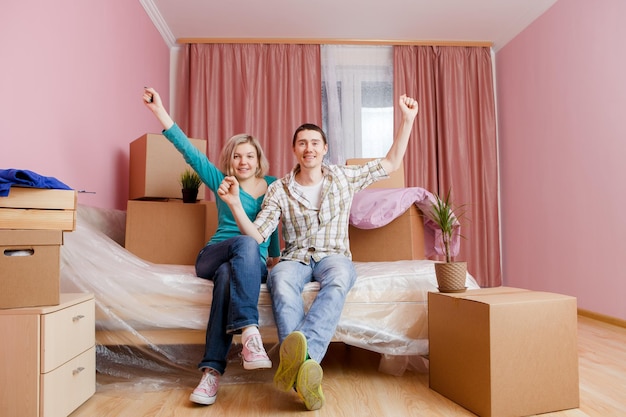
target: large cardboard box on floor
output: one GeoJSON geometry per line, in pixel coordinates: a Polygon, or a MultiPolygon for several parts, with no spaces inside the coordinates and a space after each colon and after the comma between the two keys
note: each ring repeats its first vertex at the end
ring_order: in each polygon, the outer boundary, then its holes
{"type": "Polygon", "coordinates": [[[481,417],[525,416],[579,407],[579,390],[577,332],[577,298],[558,294],[501,287],[467,291],[453,294],[429,293],[428,301],[429,333],[429,387],[481,417]]]}
{"type": "Polygon", "coordinates": [[[63,232],[58,230],[0,230],[0,308],[12,308],[55,305],[59,305],[60,265],[60,252],[63,239],[63,232]]]}
{"type": "Polygon", "coordinates": [[[205,201],[193,204],[183,203],[179,200],[161,201],[152,201],[130,200],[127,205],[125,246],[130,252],[143,259],[154,263],[165,264],[194,265],[198,254],[214,233],[217,227],[217,218],[215,202],[205,201]]]}
{"type": "MultiPolygon", "coordinates": [[[[182,198],[181,186],[179,182],[180,175],[187,169],[191,169],[180,153],[162,134],[145,134],[130,143],[129,182],[129,199],[153,199],[182,198]]],[[[206,155],[207,141],[189,138],[190,142],[201,152],[206,155]]],[[[201,185],[197,198],[203,201],[205,194],[205,187],[201,185]]]]}
{"type": "Polygon", "coordinates": [[[75,230],[76,220],[77,190],[44,189],[16,186],[11,186],[8,197],[0,197],[0,229],[58,230],[69,231],[75,230]]]}

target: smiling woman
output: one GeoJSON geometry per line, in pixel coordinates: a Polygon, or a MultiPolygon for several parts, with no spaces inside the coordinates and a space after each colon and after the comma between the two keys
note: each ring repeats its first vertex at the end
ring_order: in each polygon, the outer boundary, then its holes
{"type": "MultiPolygon", "coordinates": [[[[195,275],[213,283],[211,311],[207,324],[205,352],[197,366],[202,376],[199,384],[190,396],[190,401],[207,406],[216,402],[219,379],[226,369],[228,352],[235,334],[241,334],[243,347],[242,356],[245,370],[271,368],[272,364],[264,349],[259,330],[259,315],[257,307],[261,283],[267,278],[267,258],[279,255],[276,232],[259,244],[250,237],[242,235],[232,213],[217,196],[217,190],[226,175],[231,175],[239,181],[242,190],[241,209],[244,215],[254,218],[260,209],[263,196],[275,178],[265,175],[269,165],[259,143],[253,136],[242,134],[231,136],[222,149],[219,166],[212,163],[207,156],[192,145],[189,139],[168,114],[157,91],[151,88],[145,88],[142,96],[145,107],[153,113],[164,129],[163,134],[180,153],[193,169],[183,173],[180,185],[199,187],[201,181],[214,192],[217,201],[218,223],[217,231],[200,251],[195,262],[195,275]]],[[[194,195],[189,202],[195,202],[194,195]]]]}

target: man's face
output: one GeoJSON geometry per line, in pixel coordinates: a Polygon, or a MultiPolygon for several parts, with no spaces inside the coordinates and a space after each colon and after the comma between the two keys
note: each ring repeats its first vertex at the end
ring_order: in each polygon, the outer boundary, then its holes
{"type": "Polygon", "coordinates": [[[314,168],[321,165],[324,157],[328,150],[328,146],[324,142],[322,136],[319,132],[312,130],[302,130],[297,135],[293,149],[296,157],[301,167],[308,168],[314,168]]]}

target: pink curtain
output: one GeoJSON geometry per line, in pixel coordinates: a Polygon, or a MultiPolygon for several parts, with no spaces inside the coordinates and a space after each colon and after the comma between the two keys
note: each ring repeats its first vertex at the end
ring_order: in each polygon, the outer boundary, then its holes
{"type": "MultiPolygon", "coordinates": [[[[451,188],[453,200],[460,204],[466,204],[467,212],[458,260],[467,260],[469,270],[483,287],[501,285],[495,111],[490,48],[467,47],[396,46],[394,50],[394,95],[405,93],[416,96],[420,104],[420,111],[405,160],[406,185],[419,186],[443,195],[451,188]]],[[[291,150],[291,137],[296,127],[305,122],[322,123],[321,104],[320,45],[266,44],[187,44],[179,72],[176,101],[178,122],[190,137],[208,139],[208,157],[215,162],[226,139],[235,134],[245,132],[256,136],[264,147],[271,164],[270,174],[280,177],[288,172],[295,162],[291,150]]]]}
{"type": "Polygon", "coordinates": [[[396,96],[403,93],[416,96],[421,107],[405,159],[406,186],[419,186],[444,196],[450,189],[453,202],[465,205],[466,214],[462,226],[461,250],[455,260],[467,260],[469,270],[481,286],[501,286],[501,273],[499,232],[496,127],[491,55],[489,48],[472,47],[395,46],[394,51],[394,91],[396,96]]]}
{"type": "Polygon", "coordinates": [[[178,90],[182,92],[177,99],[178,114],[187,115],[177,121],[189,137],[207,139],[208,143],[207,155],[215,163],[226,140],[234,134],[247,133],[258,138],[270,162],[270,175],[281,177],[294,167],[291,141],[293,133],[298,126],[306,122],[322,125],[321,95],[320,52],[319,45],[273,44],[189,44],[182,64],[183,74],[177,82],[178,90]]]}

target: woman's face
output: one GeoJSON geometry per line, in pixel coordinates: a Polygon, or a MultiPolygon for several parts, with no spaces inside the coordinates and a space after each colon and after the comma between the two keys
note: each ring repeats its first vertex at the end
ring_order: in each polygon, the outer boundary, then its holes
{"type": "Polygon", "coordinates": [[[255,147],[248,143],[243,143],[236,146],[231,162],[231,166],[236,178],[240,181],[255,177],[259,164],[257,152],[255,147]]]}

